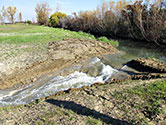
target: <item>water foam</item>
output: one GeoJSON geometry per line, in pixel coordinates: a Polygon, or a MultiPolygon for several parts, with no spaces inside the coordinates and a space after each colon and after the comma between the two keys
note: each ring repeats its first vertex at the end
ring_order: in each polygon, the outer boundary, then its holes
{"type": "Polygon", "coordinates": [[[0,106],[13,105],[26,104],[31,102],[42,97],[45,97],[56,93],[60,91],[67,90],[70,88],[80,88],[84,86],[89,86],[95,83],[101,82],[99,83],[104,83],[114,74],[118,72],[117,70],[108,65],[104,65],[98,58],[94,58],[90,63],[90,65],[94,65],[95,63],[99,63],[102,65],[102,69],[98,76],[94,77],[88,75],[88,74],[81,72],[79,72],[77,71],[67,76],[56,76],[53,78],[52,78],[43,84],[33,85],[28,86],[25,88],[21,90],[16,90],[12,91],[5,95],[0,91],[0,106]]]}

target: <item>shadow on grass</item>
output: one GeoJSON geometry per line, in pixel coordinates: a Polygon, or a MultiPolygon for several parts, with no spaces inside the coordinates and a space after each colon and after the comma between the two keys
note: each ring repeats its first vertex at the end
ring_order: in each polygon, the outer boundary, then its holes
{"type": "Polygon", "coordinates": [[[70,101],[65,101],[50,99],[49,99],[45,101],[51,104],[55,105],[59,107],[63,107],[65,109],[71,110],[79,115],[90,116],[96,119],[99,119],[105,123],[113,125],[129,125],[129,123],[125,121],[120,121],[122,120],[115,119],[109,116],[96,111],[88,108],[79,104],[74,103],[76,102],[70,101]]]}

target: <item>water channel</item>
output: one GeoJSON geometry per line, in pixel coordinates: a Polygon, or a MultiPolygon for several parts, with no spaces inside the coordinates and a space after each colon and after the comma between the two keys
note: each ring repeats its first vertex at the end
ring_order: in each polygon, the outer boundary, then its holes
{"type": "Polygon", "coordinates": [[[86,64],[82,65],[69,67],[70,68],[60,72],[65,72],[68,70],[74,71],[73,72],[65,76],[56,75],[59,73],[57,73],[44,75],[32,84],[26,86],[26,87],[19,89],[15,89],[11,88],[11,89],[0,90],[0,107],[4,106],[26,104],[40,98],[55,94],[60,91],[67,90],[70,88],[79,88],[85,86],[89,86],[95,83],[99,82],[104,84],[106,81],[120,72],[122,72],[121,69],[132,70],[124,64],[131,60],[140,57],[151,57],[156,58],[164,62],[165,64],[166,60],[166,53],[165,55],[166,50],[160,48],[151,44],[147,43],[148,44],[138,42],[130,41],[124,41],[119,40],[119,45],[118,49],[122,52],[115,54],[103,55],[101,59],[94,57],[88,60],[86,64]]]}

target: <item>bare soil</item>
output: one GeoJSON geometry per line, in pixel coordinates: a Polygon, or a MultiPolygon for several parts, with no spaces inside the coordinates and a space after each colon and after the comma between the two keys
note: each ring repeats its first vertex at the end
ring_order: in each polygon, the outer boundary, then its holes
{"type": "MultiPolygon", "coordinates": [[[[129,64],[135,65],[135,62],[138,62],[141,68],[140,69],[146,65],[148,70],[122,80],[123,81],[115,81],[116,79],[112,78],[105,84],[97,83],[89,87],[85,87],[78,89],[72,89],[65,91],[60,92],[55,95],[50,96],[45,98],[39,99],[34,102],[30,104],[18,106],[0,108],[0,123],[4,125],[25,124],[58,124],[66,125],[70,124],[81,125],[90,124],[88,125],[99,124],[99,125],[106,124],[120,124],[124,125],[131,124],[144,124],[148,123],[153,125],[154,124],[166,124],[166,107],[164,103],[163,108],[163,112],[154,118],[150,119],[144,115],[142,111],[133,106],[143,101],[138,96],[137,98],[133,96],[130,100],[131,103],[125,99],[122,101],[120,101],[115,97],[116,93],[120,92],[124,90],[136,87],[138,85],[145,85],[153,82],[166,80],[166,75],[159,72],[155,70],[151,72],[152,69],[156,68],[160,71],[161,66],[162,68],[161,72],[165,70],[164,64],[154,61],[156,60],[143,59],[139,59],[129,64]]],[[[100,57],[101,54],[111,54],[118,52],[112,45],[92,40],[74,39],[66,39],[59,42],[50,42],[48,46],[48,56],[47,60],[38,60],[33,64],[23,68],[15,69],[12,74],[8,75],[3,75],[1,78],[1,89],[11,87],[19,83],[26,84],[30,83],[34,81],[42,75],[54,72],[70,66],[77,63],[90,57],[96,56],[100,57]]]]}
{"type": "MultiPolygon", "coordinates": [[[[65,39],[61,41],[51,42],[48,45],[48,51],[37,51],[39,50],[33,51],[35,53],[30,53],[30,55],[25,52],[21,53],[21,56],[26,57],[23,62],[21,57],[20,59],[20,55],[16,55],[5,60],[5,56],[0,59],[4,61],[0,64],[0,68],[3,73],[0,73],[0,89],[3,89],[12,87],[17,84],[23,85],[28,84],[33,82],[38,78],[45,74],[56,72],[64,68],[66,68],[77,63],[82,60],[95,56],[99,56],[102,54],[112,54],[118,52],[118,50],[111,45],[106,43],[93,40],[78,39],[74,39],[70,38],[72,39],[65,39]],[[13,63],[9,63],[11,59],[13,63]],[[22,66],[19,65],[24,65],[22,66]]],[[[8,50],[5,49],[0,51],[4,52],[12,50],[10,49],[8,50]]],[[[14,46],[12,51],[16,51],[16,46],[14,46]]],[[[24,46],[21,46],[20,50],[24,46]]]]}
{"type": "MultiPolygon", "coordinates": [[[[107,124],[111,124],[115,125],[119,124],[124,125],[133,124],[142,124],[149,123],[153,125],[158,124],[164,125],[166,123],[165,118],[166,120],[166,112],[164,111],[158,116],[153,119],[150,119],[145,116],[142,111],[133,106],[125,99],[122,101],[118,100],[114,95],[119,92],[123,91],[127,89],[136,87],[138,85],[145,85],[162,79],[153,79],[155,80],[135,81],[125,81],[117,83],[98,84],[95,84],[89,87],[85,87],[78,89],[71,89],[67,91],[60,92],[55,95],[49,96],[49,97],[38,100],[34,103],[25,105],[12,107],[8,107],[1,109],[0,113],[1,115],[0,120],[2,125],[26,124],[58,124],[62,125],[66,124],[83,125],[87,124],[91,125],[100,124],[98,125],[107,124]]],[[[140,103],[144,101],[137,97],[132,96],[134,97],[129,100],[135,105],[140,103]]]]}
{"type": "Polygon", "coordinates": [[[143,72],[158,73],[166,73],[166,64],[163,64],[163,63],[156,59],[150,58],[146,59],[142,58],[138,58],[138,59],[133,60],[127,63],[127,65],[133,68],[138,70],[139,71],[143,72]]]}

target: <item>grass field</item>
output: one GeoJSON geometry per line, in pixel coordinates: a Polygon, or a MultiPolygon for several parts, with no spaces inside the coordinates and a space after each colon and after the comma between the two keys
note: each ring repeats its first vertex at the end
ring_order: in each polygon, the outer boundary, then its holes
{"type": "Polygon", "coordinates": [[[12,25],[0,25],[0,74],[10,70],[16,67],[22,68],[20,67],[25,67],[37,61],[44,60],[48,59],[48,43],[54,41],[59,41],[66,38],[78,38],[91,39],[95,39],[95,37],[91,35],[81,32],[74,32],[62,29],[54,28],[43,26],[31,25],[19,24],[16,24],[12,25]]]}
{"type": "MultiPolygon", "coordinates": [[[[47,43],[51,41],[55,41],[60,40],[67,38],[81,38],[90,39],[94,39],[96,38],[92,35],[85,33],[81,32],[77,32],[61,29],[58,28],[54,28],[43,26],[28,25],[22,24],[16,24],[14,25],[0,25],[0,43],[4,42],[7,43],[43,43],[47,43]]],[[[118,43],[114,41],[110,41],[108,40],[106,41],[105,39],[102,41],[110,43],[117,45],[118,43]]],[[[101,42],[102,40],[102,39],[100,40],[101,42]]]]}
{"type": "MultiPolygon", "coordinates": [[[[90,39],[94,39],[96,38],[92,35],[86,33],[80,32],[75,32],[58,28],[55,28],[43,26],[19,24],[15,24],[13,25],[0,25],[0,47],[1,45],[0,52],[0,60],[4,60],[10,57],[14,57],[22,55],[22,53],[40,53],[38,54],[46,53],[47,51],[48,43],[54,41],[59,41],[66,38],[77,38],[90,39]]],[[[99,39],[99,41],[101,41],[109,43],[113,45],[118,46],[118,42],[116,41],[109,40],[105,38],[106,39],[99,39]]]]}
{"type": "Polygon", "coordinates": [[[65,38],[80,38],[95,39],[94,36],[85,33],[79,32],[73,32],[66,30],[54,28],[41,26],[27,25],[16,24],[14,25],[1,25],[0,28],[0,42],[11,43],[35,43],[47,43],[51,41],[55,41],[64,39],[65,38]]]}

